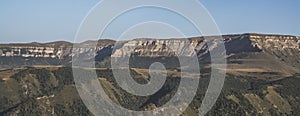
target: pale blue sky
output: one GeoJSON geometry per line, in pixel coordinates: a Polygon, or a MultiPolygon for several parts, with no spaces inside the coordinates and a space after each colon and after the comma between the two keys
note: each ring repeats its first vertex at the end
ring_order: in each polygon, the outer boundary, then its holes
{"type": "MultiPolygon", "coordinates": [[[[60,40],[69,41],[73,41],[78,28],[81,22],[92,7],[101,0],[42,0],[0,0],[0,43],[21,42],[30,42],[34,41],[41,42],[46,42],[60,40]]],[[[200,0],[212,15],[219,27],[222,34],[255,32],[258,33],[272,33],[283,34],[300,35],[299,30],[300,32],[300,1],[294,0],[228,0],[224,1],[218,0],[200,0]]],[[[107,38],[114,38],[112,30],[107,36],[107,38]]],[[[151,14],[152,11],[140,11],[143,13],[151,14]]],[[[190,36],[198,35],[196,33],[190,32],[190,36]]],[[[183,28],[186,23],[182,23],[183,28]]],[[[135,19],[140,17],[131,17],[135,19]]],[[[170,18],[174,18],[171,15],[170,18]]]]}

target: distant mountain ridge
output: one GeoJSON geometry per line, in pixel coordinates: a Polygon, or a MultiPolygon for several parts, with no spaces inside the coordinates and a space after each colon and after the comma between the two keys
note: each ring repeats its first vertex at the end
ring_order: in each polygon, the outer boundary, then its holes
{"type": "MultiPolygon", "coordinates": [[[[103,39],[105,40],[90,40],[85,42],[73,44],[69,42],[61,41],[46,43],[42,43],[6,44],[0,44],[0,58],[8,60],[13,58],[12,57],[21,59],[23,63],[17,65],[27,65],[44,64],[39,61],[45,61],[45,64],[52,65],[70,65],[72,57],[76,57],[83,58],[88,61],[94,59],[99,62],[101,62],[112,56],[117,57],[134,55],[141,57],[159,57],[163,56],[171,57],[176,56],[175,52],[188,56],[197,55],[200,60],[207,59],[210,47],[218,46],[221,43],[213,42],[214,46],[208,46],[206,41],[212,41],[216,39],[219,39],[218,36],[207,36],[203,37],[196,37],[185,39],[175,38],[177,39],[135,39],[127,41],[118,42],[116,46],[116,40],[103,39]],[[187,43],[194,48],[194,51],[182,52],[182,50],[187,49],[187,43]],[[52,63],[46,62],[50,59],[52,63]],[[34,61],[37,58],[42,60],[34,61]]],[[[294,67],[300,67],[300,63],[298,59],[300,59],[300,37],[287,35],[259,34],[248,33],[244,34],[222,35],[227,53],[223,55],[229,57],[238,56],[238,54],[247,53],[262,53],[277,59],[285,62],[285,63],[294,67]]],[[[1,65],[12,65],[7,62],[0,62],[1,65]]]]}
{"type": "MultiPolygon", "coordinates": [[[[194,79],[192,78],[182,78],[183,68],[190,68],[194,66],[182,66],[178,60],[177,54],[187,57],[194,55],[198,57],[201,77],[198,86],[196,96],[182,115],[198,115],[202,101],[206,94],[208,85],[212,79],[211,74],[210,50],[222,45],[215,39],[221,39],[213,35],[204,37],[196,37],[184,39],[156,39],[144,38],[118,42],[111,40],[91,40],[80,43],[73,43],[61,41],[46,43],[4,44],[0,45],[0,115],[93,115],[82,101],[78,93],[74,80],[73,71],[79,71],[83,74],[92,71],[96,72],[98,79],[86,78],[83,77],[84,81],[88,81],[92,85],[98,80],[111,100],[122,107],[138,111],[151,110],[162,106],[170,100],[178,89],[176,89],[183,79],[194,79]],[[149,96],[136,96],[129,93],[122,89],[115,80],[113,70],[110,62],[119,57],[130,57],[129,63],[130,73],[134,80],[140,84],[147,83],[152,78],[148,66],[155,62],[159,62],[163,64],[167,71],[167,78],[165,83],[161,89],[154,94],[149,96]],[[72,66],[74,59],[80,59],[82,64],[91,63],[95,64],[96,69],[72,66]],[[194,48],[191,51],[187,50],[190,45],[194,48]],[[209,47],[208,42],[212,43],[209,47]]],[[[226,70],[226,75],[224,85],[216,103],[207,116],[222,115],[300,115],[299,109],[300,103],[299,82],[300,84],[300,38],[296,36],[282,35],[258,34],[235,34],[233,35],[223,35],[224,44],[227,51],[221,54],[227,57],[227,69],[220,68],[216,70],[226,70]]],[[[121,111],[115,111],[116,114],[123,115],[121,111]]],[[[183,89],[188,91],[191,86],[188,86],[183,89]]],[[[96,91],[87,91],[87,93],[91,92],[95,95],[96,91]]],[[[192,72],[190,77],[195,77],[192,72]]],[[[96,108],[101,111],[103,108],[96,108]]]]}
{"type": "MultiPolygon", "coordinates": [[[[101,49],[111,46],[111,50],[116,42],[117,41],[106,39],[101,39],[99,40],[90,40],[80,43],[72,43],[64,41],[58,41],[46,43],[39,43],[35,42],[29,43],[20,43],[4,44],[0,44],[0,56],[6,56],[11,57],[11,56],[34,57],[45,57],[60,58],[60,59],[74,55],[71,53],[75,51],[81,52],[90,51],[90,52],[101,51],[101,49]],[[75,46],[80,48],[72,48],[75,46]],[[98,46],[91,46],[96,45],[98,46]]],[[[298,51],[300,50],[300,43],[299,39],[300,37],[287,35],[263,34],[248,33],[244,34],[223,35],[221,39],[224,39],[226,49],[228,54],[238,52],[256,51],[259,49],[269,51],[266,49],[270,48],[272,49],[274,48],[278,50],[282,48],[283,49],[292,49],[298,51]]],[[[155,53],[149,53],[149,52],[154,51],[159,54],[164,55],[164,54],[158,52],[167,52],[166,48],[160,48],[158,47],[171,46],[170,44],[178,43],[185,44],[187,43],[180,43],[186,41],[184,40],[189,40],[189,44],[197,49],[196,52],[203,51],[207,46],[204,40],[216,39],[218,36],[203,36],[201,37],[196,37],[185,39],[176,38],[174,39],[149,39],[145,38],[135,39],[127,41],[122,41],[123,45],[117,45],[117,48],[127,47],[132,46],[136,51],[143,53],[142,55],[150,54],[155,55],[155,53]],[[148,48],[148,53],[146,53],[147,50],[148,48]],[[146,51],[142,52],[141,51],[146,51]]],[[[123,52],[121,51],[115,50],[115,52],[123,52]]]]}

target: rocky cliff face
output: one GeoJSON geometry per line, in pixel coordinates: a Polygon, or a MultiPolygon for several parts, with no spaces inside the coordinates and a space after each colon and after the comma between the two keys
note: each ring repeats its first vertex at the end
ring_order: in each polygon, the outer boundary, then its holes
{"type": "MultiPolygon", "coordinates": [[[[164,56],[174,56],[178,55],[189,56],[197,54],[200,57],[208,53],[210,48],[211,49],[216,46],[218,46],[218,43],[214,43],[208,47],[207,42],[217,38],[213,36],[210,37],[203,37],[184,39],[168,39],[164,40],[142,39],[138,39],[122,43],[115,51],[113,54],[115,56],[126,56],[131,55],[155,57],[164,56]],[[190,51],[191,48],[195,51],[190,51]]],[[[237,53],[248,52],[266,52],[271,53],[279,57],[295,57],[299,58],[300,46],[300,42],[299,37],[294,36],[274,35],[250,34],[245,34],[241,35],[227,35],[223,36],[225,47],[228,55],[237,53]]]]}
{"type": "Polygon", "coordinates": [[[204,49],[207,47],[206,46],[202,39],[202,41],[191,41],[187,39],[167,39],[163,40],[147,39],[138,39],[130,41],[129,41],[125,43],[121,46],[116,49],[113,55],[117,57],[134,55],[139,56],[159,57],[162,56],[189,56],[196,55],[194,50],[195,48],[196,52],[204,49]]]}
{"type": "MultiPolygon", "coordinates": [[[[103,61],[106,57],[115,56],[113,57],[129,56],[133,55],[138,56],[149,57],[172,56],[189,56],[196,55],[200,58],[204,57],[209,55],[209,49],[218,46],[219,43],[213,41],[218,37],[211,36],[209,37],[198,37],[186,39],[162,39],[158,40],[154,39],[137,39],[129,41],[117,42],[110,40],[99,40],[97,46],[88,46],[98,41],[88,41],[80,44],[81,47],[73,48],[73,44],[65,42],[55,42],[42,44],[38,43],[24,44],[14,44],[0,45],[0,56],[5,57],[22,57],[24,58],[39,57],[57,59],[66,59],[71,57],[77,55],[86,59],[93,59],[95,56],[97,61],[103,61]],[[208,46],[206,42],[211,41],[212,45],[208,46]],[[76,54],[72,53],[72,51],[78,53],[76,54]]],[[[251,52],[265,52],[271,54],[280,59],[285,60],[291,63],[294,62],[298,62],[299,63],[298,59],[300,59],[300,38],[295,36],[277,35],[249,34],[244,34],[240,35],[224,35],[223,37],[226,50],[226,55],[233,55],[238,53],[251,52]]]]}
{"type": "Polygon", "coordinates": [[[299,58],[300,60],[300,38],[295,36],[291,36],[271,35],[250,35],[251,40],[253,45],[256,46],[263,51],[268,53],[278,58],[283,61],[290,63],[292,65],[299,65],[300,63],[299,58]]]}

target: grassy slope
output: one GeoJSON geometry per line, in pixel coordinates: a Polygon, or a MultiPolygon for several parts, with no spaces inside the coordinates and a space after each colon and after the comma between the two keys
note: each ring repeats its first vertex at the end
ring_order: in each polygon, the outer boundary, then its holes
{"type": "MultiPolygon", "coordinates": [[[[35,68],[30,68],[17,71],[10,79],[0,81],[0,88],[1,92],[0,97],[0,114],[8,115],[17,113],[20,114],[35,114],[39,115],[44,114],[75,115],[92,115],[90,113],[81,100],[75,88],[73,80],[72,73],[70,68],[55,68],[51,69],[35,68]]],[[[228,75],[226,78],[225,84],[221,94],[217,102],[211,111],[206,115],[250,115],[259,114],[262,108],[261,114],[268,114],[272,115],[276,114],[297,115],[297,111],[299,110],[299,87],[300,78],[296,75],[275,81],[262,80],[251,77],[228,75]]],[[[169,100],[176,91],[176,87],[179,81],[174,72],[170,71],[171,77],[160,91],[154,95],[145,97],[133,96],[129,94],[116,85],[112,76],[111,70],[103,69],[98,71],[99,79],[105,89],[107,95],[109,95],[112,100],[124,107],[136,110],[144,110],[148,108],[154,108],[162,105],[169,100]]],[[[197,95],[194,99],[190,106],[182,115],[189,115],[196,114],[202,100],[205,94],[206,88],[209,81],[209,77],[201,78],[197,95]]],[[[136,81],[148,81],[140,77],[146,75],[144,70],[132,70],[132,74],[136,76],[136,81]],[[142,73],[134,72],[136,71],[142,71],[142,73]]]]}

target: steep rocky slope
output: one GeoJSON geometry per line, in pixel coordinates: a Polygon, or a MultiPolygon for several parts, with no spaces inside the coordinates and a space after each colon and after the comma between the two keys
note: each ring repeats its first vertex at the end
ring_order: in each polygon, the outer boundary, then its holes
{"type": "MultiPolygon", "coordinates": [[[[131,66],[137,68],[148,68],[151,62],[141,64],[138,62],[148,62],[150,57],[154,61],[158,61],[165,62],[165,64],[177,64],[178,62],[177,56],[184,56],[189,57],[193,55],[197,55],[201,64],[209,64],[210,58],[210,50],[220,45],[216,39],[221,39],[216,36],[207,36],[205,37],[197,37],[185,39],[136,39],[128,41],[122,41],[118,42],[111,40],[88,41],[81,43],[72,44],[67,42],[37,43],[25,44],[5,44],[0,45],[1,65],[2,68],[10,68],[34,65],[58,65],[71,66],[72,57],[82,59],[82,61],[89,62],[95,60],[97,66],[104,68],[110,67],[110,57],[131,57],[131,66]],[[208,46],[207,42],[211,42],[211,46],[208,46]]],[[[289,76],[300,71],[300,42],[299,37],[286,35],[254,34],[237,34],[235,35],[226,35],[222,36],[226,50],[226,54],[222,53],[228,58],[228,67],[230,72],[245,75],[255,75],[263,73],[272,73],[282,76],[289,76]]],[[[165,66],[175,68],[179,66],[179,65],[165,66]]],[[[271,74],[265,74],[266,77],[271,74]]]]}
{"type": "MultiPolygon", "coordinates": [[[[196,54],[200,62],[202,76],[197,94],[193,101],[182,115],[196,115],[210,79],[210,50],[221,44],[213,40],[218,37],[212,36],[208,37],[199,37],[184,39],[136,39],[128,41],[117,42],[112,40],[86,41],[87,42],[72,44],[67,42],[63,42],[20,44],[6,44],[0,45],[1,52],[0,65],[5,70],[0,70],[0,115],[92,115],[82,102],[76,90],[73,79],[71,68],[66,66],[71,66],[72,57],[80,58],[87,62],[96,61],[97,72],[99,80],[104,88],[106,93],[115,103],[132,110],[150,110],[161,106],[173,96],[180,79],[180,70],[178,70],[180,64],[176,55],[180,55],[188,57],[196,54]],[[167,82],[158,92],[153,95],[143,97],[131,95],[118,86],[113,77],[112,71],[109,67],[111,62],[111,57],[130,57],[131,74],[136,81],[140,83],[147,83],[150,79],[148,72],[149,65],[154,62],[161,62],[167,66],[168,72],[167,82]],[[207,42],[212,42],[211,46],[207,46],[207,42]],[[90,46],[94,44],[98,44],[95,46],[90,46]]],[[[299,99],[300,65],[299,61],[300,57],[300,38],[295,36],[281,35],[247,34],[239,34],[235,35],[224,35],[223,38],[226,50],[226,54],[228,64],[226,80],[221,95],[211,111],[206,115],[299,115],[300,104],[299,99]]],[[[91,69],[83,69],[87,72],[91,69]]]]}
{"type": "MultiPolygon", "coordinates": [[[[116,42],[112,40],[86,41],[87,42],[72,44],[67,42],[59,41],[61,42],[41,43],[17,44],[0,44],[0,56],[5,57],[15,57],[19,56],[28,58],[29,57],[42,57],[59,58],[61,59],[69,57],[74,56],[74,52],[75,54],[84,56],[89,57],[94,56],[97,54],[101,55],[106,54],[104,55],[125,56],[131,55],[146,56],[156,57],[163,56],[168,56],[183,55],[190,56],[196,54],[200,56],[209,52],[210,47],[215,47],[218,43],[212,42],[213,45],[207,46],[207,42],[216,39],[220,39],[220,37],[214,36],[208,36],[204,37],[199,37],[184,39],[136,39],[128,41],[117,42],[117,45],[115,45],[116,42]],[[184,52],[191,48],[195,50],[195,51],[184,52]],[[97,46],[90,46],[96,43],[98,43],[97,46]],[[73,45],[77,46],[77,48],[73,48],[73,45]],[[114,48],[114,54],[113,51],[114,48]]],[[[300,52],[300,44],[299,37],[294,36],[282,35],[275,35],[253,34],[238,34],[236,35],[227,35],[221,36],[225,43],[225,47],[227,51],[227,55],[244,52],[267,52],[280,58],[287,60],[296,60],[291,57],[299,58],[299,54],[294,54],[300,52]]]]}
{"type": "MultiPolygon", "coordinates": [[[[221,37],[225,40],[226,49],[228,53],[249,52],[253,52],[261,50],[272,52],[280,51],[285,56],[293,55],[293,52],[299,52],[300,43],[299,38],[295,36],[281,35],[275,35],[253,34],[238,34],[234,35],[225,35],[221,37]]],[[[63,57],[72,56],[72,50],[80,53],[87,52],[96,52],[101,50],[101,49],[110,45],[114,46],[115,41],[111,40],[101,40],[97,41],[87,41],[82,43],[78,43],[74,44],[68,42],[60,41],[48,43],[8,44],[0,44],[1,56],[5,57],[14,56],[20,56],[27,57],[24,55],[29,54],[29,55],[33,54],[36,58],[38,54],[44,55],[40,57],[45,57],[45,54],[49,54],[51,53],[54,55],[63,57]],[[73,48],[73,44],[81,47],[82,48],[73,48]],[[92,46],[90,45],[97,43],[97,46],[92,46]]],[[[213,39],[220,39],[220,37],[214,36],[207,36],[203,37],[199,37],[184,39],[134,39],[134,40],[118,42],[118,46],[117,44],[115,54],[122,55],[130,55],[125,53],[126,49],[119,51],[120,48],[135,49],[131,52],[136,52],[140,55],[151,55],[155,56],[164,55],[164,56],[171,55],[175,55],[171,53],[174,52],[183,53],[179,52],[190,46],[194,48],[197,53],[202,50],[208,49],[207,48],[206,42],[213,39]]],[[[191,55],[191,53],[186,53],[186,55],[191,55]]]]}

